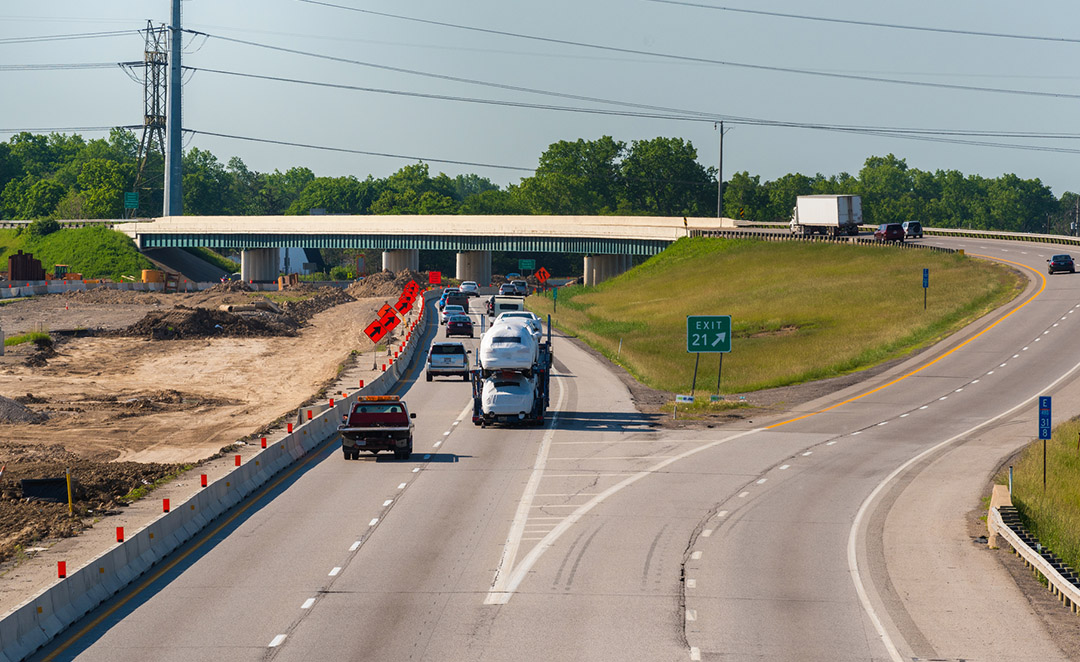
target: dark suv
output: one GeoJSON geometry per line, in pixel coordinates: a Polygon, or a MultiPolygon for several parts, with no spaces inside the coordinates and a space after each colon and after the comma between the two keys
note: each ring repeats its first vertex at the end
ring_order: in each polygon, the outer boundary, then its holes
{"type": "Polygon", "coordinates": [[[890,223],[888,224],[881,224],[875,232],[873,237],[878,241],[904,241],[905,237],[905,231],[900,223],[890,223]]]}
{"type": "Polygon", "coordinates": [[[1067,254],[1060,254],[1058,255],[1053,255],[1051,259],[1047,260],[1049,265],[1048,271],[1051,275],[1059,271],[1064,272],[1075,273],[1075,266],[1073,258],[1067,254]]]}

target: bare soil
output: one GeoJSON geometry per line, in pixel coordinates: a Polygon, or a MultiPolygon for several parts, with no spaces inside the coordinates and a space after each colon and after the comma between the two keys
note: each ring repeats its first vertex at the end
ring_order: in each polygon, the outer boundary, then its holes
{"type": "Polygon", "coordinates": [[[77,533],[96,518],[122,507],[124,495],[214,456],[235,443],[252,438],[322,393],[359,353],[375,349],[362,330],[388,297],[395,300],[404,282],[421,274],[397,274],[368,285],[377,295],[358,288],[355,296],[342,289],[295,286],[286,293],[290,298],[273,309],[231,313],[218,309],[223,305],[251,304],[259,297],[240,282],[222,284],[201,292],[168,294],[101,289],[35,297],[0,305],[0,326],[7,337],[32,331],[48,331],[50,340],[7,347],[0,364],[0,562],[16,559],[35,545],[77,533]],[[68,468],[75,480],[75,518],[69,517],[67,504],[27,500],[19,484],[22,479],[62,477],[68,468]]]}

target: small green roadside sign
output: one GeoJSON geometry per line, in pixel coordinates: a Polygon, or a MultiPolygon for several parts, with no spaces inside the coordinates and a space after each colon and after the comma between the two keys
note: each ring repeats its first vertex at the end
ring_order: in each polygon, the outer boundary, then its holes
{"type": "Polygon", "coordinates": [[[687,353],[729,353],[731,349],[731,317],[727,315],[712,316],[696,315],[687,316],[687,353]]]}
{"type": "Polygon", "coordinates": [[[124,192],[124,209],[137,209],[139,205],[139,197],[138,192],[124,192]]]}
{"type": "Polygon", "coordinates": [[[520,271],[531,271],[535,269],[536,263],[535,259],[518,259],[518,267],[520,271]]]}

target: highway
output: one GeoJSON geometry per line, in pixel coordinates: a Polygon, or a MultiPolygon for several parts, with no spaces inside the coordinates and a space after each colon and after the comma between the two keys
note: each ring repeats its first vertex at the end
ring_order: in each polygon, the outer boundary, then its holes
{"type": "Polygon", "coordinates": [[[1031,285],[1010,306],[879,376],[786,414],[705,430],[664,430],[636,411],[624,386],[600,361],[565,338],[555,338],[550,419],[543,428],[476,428],[469,422],[470,385],[457,380],[407,381],[404,396],[417,415],[414,457],[405,463],[386,457],[349,462],[332,443],[218,530],[192,543],[176,565],[122,602],[108,604],[65,633],[34,659],[123,660],[624,660],[1070,660],[985,544],[980,546],[965,523],[999,461],[1035,434],[1035,396],[1055,395],[1055,424],[1079,408],[1076,337],[1080,329],[1080,276],[1042,277],[1051,245],[928,238],[924,240],[1008,261],[1031,277],[1031,285]]]}

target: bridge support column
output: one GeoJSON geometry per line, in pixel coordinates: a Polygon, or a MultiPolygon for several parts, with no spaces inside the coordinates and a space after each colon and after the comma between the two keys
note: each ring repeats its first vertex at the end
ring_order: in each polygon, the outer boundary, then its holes
{"type": "Polygon", "coordinates": [[[584,285],[589,286],[595,286],[628,270],[632,261],[631,256],[616,254],[603,254],[599,255],[587,255],[584,259],[584,285]]]}
{"type": "Polygon", "coordinates": [[[396,273],[406,269],[415,271],[419,271],[419,251],[416,249],[405,249],[401,250],[382,251],[382,260],[383,270],[389,270],[396,273]]]}
{"type": "Polygon", "coordinates": [[[471,280],[476,282],[482,287],[489,285],[492,277],[491,256],[491,251],[470,251],[466,252],[457,252],[456,257],[456,278],[462,281],[471,280]]]}
{"type": "Polygon", "coordinates": [[[241,280],[245,282],[266,282],[275,281],[279,274],[279,248],[262,248],[243,250],[241,254],[241,280]]]}

